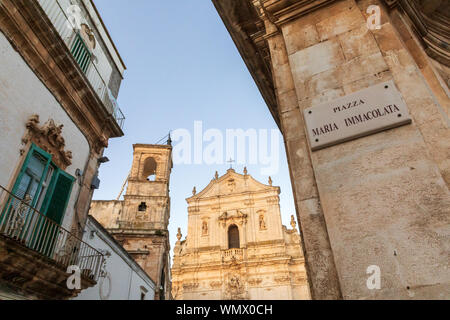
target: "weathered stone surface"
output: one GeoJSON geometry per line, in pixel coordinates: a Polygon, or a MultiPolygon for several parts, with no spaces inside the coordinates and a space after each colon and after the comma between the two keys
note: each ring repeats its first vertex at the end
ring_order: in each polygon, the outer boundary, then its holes
{"type": "Polygon", "coordinates": [[[308,25],[303,25],[303,20],[298,20],[291,24],[286,25],[283,29],[283,33],[286,40],[286,48],[288,55],[290,55],[298,51],[316,44],[320,41],[316,26],[312,24],[308,25]],[[295,34],[294,37],[290,35],[295,34]]]}
{"type": "Polygon", "coordinates": [[[342,47],[345,58],[348,61],[360,56],[365,55],[370,55],[379,52],[378,46],[374,38],[372,33],[368,30],[366,25],[364,24],[357,28],[352,30],[346,33],[340,34],[338,37],[342,47]]]}
{"type": "Polygon", "coordinates": [[[335,36],[356,28],[366,23],[360,11],[354,3],[349,5],[348,9],[335,15],[332,15],[317,24],[317,29],[321,41],[329,39],[335,36]]]}
{"type": "Polygon", "coordinates": [[[297,52],[289,56],[291,71],[296,83],[306,79],[322,72],[336,67],[345,61],[339,42],[335,39],[330,39],[332,40],[325,41],[297,52]]]}

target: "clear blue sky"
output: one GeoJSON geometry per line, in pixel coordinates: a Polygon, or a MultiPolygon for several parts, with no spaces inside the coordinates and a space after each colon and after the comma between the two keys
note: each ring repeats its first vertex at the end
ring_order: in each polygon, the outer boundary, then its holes
{"type": "MultiPolygon", "coordinates": [[[[105,154],[111,161],[101,166],[100,171],[101,187],[94,194],[95,200],[108,200],[116,198],[130,169],[132,160],[132,145],[136,143],[154,144],[171,130],[183,128],[193,131],[194,121],[201,120],[205,129],[218,128],[225,134],[225,129],[277,129],[276,125],[253,80],[213,5],[209,0],[180,1],[160,0],[94,0],[127,67],[118,102],[126,117],[124,137],[110,140],[110,145],[105,154]]],[[[229,167],[225,165],[180,165],[173,168],[171,179],[171,215],[169,227],[172,250],[176,239],[176,229],[181,226],[184,238],[187,230],[187,205],[185,199],[191,196],[194,185],[199,192],[211,181],[217,169],[222,176],[229,167]]],[[[291,214],[296,214],[284,147],[280,140],[280,169],[277,175],[272,176],[275,185],[281,187],[281,208],[284,225],[289,224],[291,214]]],[[[248,165],[249,175],[266,184],[269,177],[260,175],[260,167],[248,165]]],[[[243,166],[236,165],[235,169],[242,174],[243,166]]]]}

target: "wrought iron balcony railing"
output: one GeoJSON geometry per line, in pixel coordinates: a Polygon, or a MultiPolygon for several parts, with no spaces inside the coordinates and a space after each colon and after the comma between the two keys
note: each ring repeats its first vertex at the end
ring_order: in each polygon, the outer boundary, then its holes
{"type": "Polygon", "coordinates": [[[85,75],[91,85],[109,112],[113,117],[120,128],[123,128],[125,117],[118,105],[116,100],[112,95],[109,90],[106,82],[102,76],[93,60],[92,53],[80,35],[79,32],[69,27],[71,24],[67,14],[60,5],[59,0],[37,0],[40,5],[49,18],[55,28],[85,75]]]}
{"type": "Polygon", "coordinates": [[[23,246],[40,254],[50,259],[60,268],[65,272],[69,266],[78,266],[82,275],[92,280],[97,281],[100,275],[104,257],[100,252],[78,238],[53,221],[45,216],[29,205],[27,198],[23,200],[12,194],[0,185],[0,235],[17,242],[23,246]]]}

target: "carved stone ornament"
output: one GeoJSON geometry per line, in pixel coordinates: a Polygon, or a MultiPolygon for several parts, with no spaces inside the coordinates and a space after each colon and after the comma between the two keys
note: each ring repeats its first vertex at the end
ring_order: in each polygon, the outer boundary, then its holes
{"type": "Polygon", "coordinates": [[[229,276],[229,279],[226,285],[226,289],[225,293],[228,300],[244,300],[248,299],[248,293],[243,282],[238,274],[234,274],[229,276]]]}
{"type": "Polygon", "coordinates": [[[297,224],[296,223],[294,215],[291,215],[291,221],[290,223],[293,229],[295,229],[297,224]]]}
{"type": "Polygon", "coordinates": [[[227,224],[234,223],[238,223],[236,224],[242,225],[247,222],[248,215],[243,213],[239,210],[232,210],[234,211],[226,212],[222,213],[222,214],[218,219],[221,224],[222,222],[222,226],[226,228],[227,224]]]}
{"type": "Polygon", "coordinates": [[[222,286],[222,282],[220,281],[214,281],[210,282],[210,287],[216,289],[221,287],[222,286]]]}
{"type": "Polygon", "coordinates": [[[72,151],[65,151],[65,141],[62,134],[63,125],[56,125],[53,119],[49,119],[43,126],[39,126],[40,122],[39,115],[34,115],[27,121],[26,126],[28,132],[26,136],[23,140],[24,143],[31,141],[44,150],[52,155],[53,162],[59,167],[64,170],[72,164],[72,151]]]}

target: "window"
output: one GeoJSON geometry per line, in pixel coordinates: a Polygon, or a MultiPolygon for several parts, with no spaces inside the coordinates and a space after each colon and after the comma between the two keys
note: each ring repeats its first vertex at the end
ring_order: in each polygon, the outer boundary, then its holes
{"type": "Polygon", "coordinates": [[[146,212],[147,208],[147,206],[145,202],[142,202],[139,206],[139,212],[146,212]]]}
{"type": "Polygon", "coordinates": [[[91,52],[90,52],[88,47],[85,43],[82,37],[78,32],[75,36],[75,39],[72,46],[71,52],[73,56],[83,72],[86,73],[90,64],[92,56],[91,52]]]}
{"type": "Polygon", "coordinates": [[[154,158],[150,157],[145,160],[143,170],[143,179],[147,179],[149,181],[154,181],[156,180],[156,176],[157,164],[154,158]]]}
{"type": "Polygon", "coordinates": [[[30,207],[34,208],[47,218],[45,218],[31,210],[27,209],[23,211],[23,205],[18,202],[11,199],[3,211],[0,215],[0,221],[14,221],[20,214],[22,223],[27,223],[26,229],[19,229],[17,237],[27,236],[27,246],[36,250],[45,255],[51,257],[57,239],[59,227],[62,223],[75,178],[69,175],[57,167],[52,161],[52,156],[33,144],[30,149],[13,187],[12,193],[30,207]]]}
{"type": "Polygon", "coordinates": [[[33,144],[29,152],[17,179],[12,193],[21,199],[29,198],[29,205],[35,208],[50,219],[61,225],[73,185],[74,178],[63,171],[51,162],[51,155],[47,153],[33,144]]]}
{"type": "Polygon", "coordinates": [[[229,227],[228,232],[228,237],[229,249],[240,248],[239,230],[237,226],[235,225],[233,225],[229,227]]]}
{"type": "Polygon", "coordinates": [[[148,292],[147,288],[146,288],[142,286],[140,286],[140,290],[141,292],[140,296],[140,300],[146,300],[146,296],[148,292]]]}

